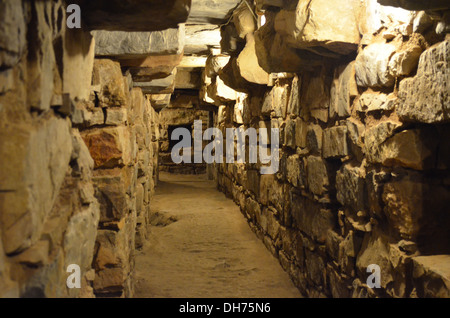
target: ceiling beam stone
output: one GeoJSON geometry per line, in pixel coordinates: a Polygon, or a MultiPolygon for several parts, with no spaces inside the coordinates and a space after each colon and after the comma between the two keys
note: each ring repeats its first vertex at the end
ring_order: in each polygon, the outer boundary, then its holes
{"type": "Polygon", "coordinates": [[[134,87],[138,87],[141,88],[143,93],[146,94],[169,94],[173,93],[175,88],[175,84],[176,72],[172,72],[174,73],[169,76],[164,78],[158,79],[153,80],[148,82],[140,82],[134,81],[134,87]]]}
{"type": "Polygon", "coordinates": [[[125,31],[153,31],[164,30],[170,28],[175,28],[180,23],[184,23],[188,18],[191,6],[191,0],[94,0],[75,0],[72,2],[80,5],[83,19],[87,26],[92,30],[125,31]]]}
{"type": "Polygon", "coordinates": [[[210,48],[215,47],[220,47],[221,35],[220,27],[218,25],[204,24],[195,24],[191,25],[186,25],[185,50],[185,55],[209,55],[210,48]]]}
{"type": "Polygon", "coordinates": [[[137,58],[152,55],[181,54],[185,45],[185,28],[183,23],[177,28],[173,28],[161,31],[145,32],[104,31],[93,31],[96,42],[96,46],[95,50],[96,56],[104,56],[120,58],[137,58]]]}
{"type": "Polygon", "coordinates": [[[377,0],[382,5],[388,6],[401,7],[408,10],[420,11],[421,10],[437,10],[446,9],[450,8],[450,4],[448,0],[425,0],[427,1],[421,0],[377,0]]]}
{"type": "Polygon", "coordinates": [[[232,12],[242,0],[193,0],[190,14],[187,23],[200,23],[221,24],[226,23],[230,16],[232,12]]]}

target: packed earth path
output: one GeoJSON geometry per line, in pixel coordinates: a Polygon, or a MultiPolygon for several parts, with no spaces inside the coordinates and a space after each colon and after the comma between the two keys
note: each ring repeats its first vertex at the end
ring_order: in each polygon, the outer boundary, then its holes
{"type": "Polygon", "coordinates": [[[201,298],[205,297],[222,298],[299,298],[301,295],[279,263],[251,230],[239,209],[232,201],[216,190],[214,182],[207,180],[206,175],[172,175],[161,172],[160,179],[152,205],[152,219],[149,237],[142,250],[137,252],[135,273],[136,283],[135,297],[146,298],[201,298]]]}

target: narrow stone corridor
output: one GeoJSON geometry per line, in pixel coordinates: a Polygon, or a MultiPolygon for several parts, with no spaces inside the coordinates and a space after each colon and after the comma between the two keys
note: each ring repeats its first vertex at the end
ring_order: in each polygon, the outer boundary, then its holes
{"type": "Polygon", "coordinates": [[[221,298],[290,298],[301,297],[299,292],[276,260],[252,231],[236,205],[217,190],[213,181],[208,181],[205,175],[194,176],[190,175],[173,175],[161,172],[160,181],[153,202],[149,239],[136,257],[135,273],[136,284],[135,297],[190,298],[202,298],[206,297],[221,298]]]}
{"type": "Polygon", "coordinates": [[[0,0],[0,298],[101,298],[172,297],[450,298],[450,0],[0,0]]]}

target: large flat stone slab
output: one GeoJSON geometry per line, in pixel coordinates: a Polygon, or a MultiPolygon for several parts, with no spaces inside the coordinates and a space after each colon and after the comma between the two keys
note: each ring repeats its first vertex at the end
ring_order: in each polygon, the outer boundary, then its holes
{"type": "Polygon", "coordinates": [[[184,51],[186,55],[209,55],[210,49],[212,47],[220,47],[221,35],[220,28],[218,25],[204,24],[196,24],[192,25],[186,25],[186,31],[185,46],[184,51]]]}
{"type": "Polygon", "coordinates": [[[99,0],[93,1],[79,0],[73,2],[80,4],[83,19],[91,30],[126,31],[153,31],[164,30],[170,28],[175,28],[180,23],[184,23],[188,18],[192,0],[99,0]]]}
{"type": "Polygon", "coordinates": [[[134,32],[112,31],[93,31],[96,42],[95,52],[96,56],[112,56],[120,58],[133,58],[151,55],[181,54],[185,44],[185,28],[183,23],[177,28],[173,28],[161,31],[147,32],[134,32]]]}
{"type": "Polygon", "coordinates": [[[227,21],[230,16],[231,16],[232,12],[238,5],[242,1],[238,0],[192,0],[191,12],[188,19],[188,23],[202,23],[221,24],[227,21]]]}
{"type": "Polygon", "coordinates": [[[176,72],[174,72],[174,73],[167,77],[159,79],[157,79],[147,82],[134,82],[134,87],[138,87],[141,88],[143,93],[146,94],[172,94],[175,88],[175,84],[176,72]]]}
{"type": "Polygon", "coordinates": [[[207,61],[207,57],[203,56],[183,56],[179,65],[180,68],[188,68],[205,67],[207,61]]]}
{"type": "Polygon", "coordinates": [[[409,10],[413,10],[417,11],[422,10],[427,10],[434,9],[432,10],[450,8],[450,3],[446,0],[429,0],[425,1],[421,0],[378,0],[379,3],[387,6],[402,7],[409,10]]]}
{"type": "Polygon", "coordinates": [[[172,54],[170,55],[153,55],[142,58],[134,58],[120,59],[120,63],[122,67],[127,67],[134,80],[140,82],[150,81],[156,79],[160,78],[164,78],[171,75],[177,66],[179,65],[183,58],[183,54],[172,54]]]}

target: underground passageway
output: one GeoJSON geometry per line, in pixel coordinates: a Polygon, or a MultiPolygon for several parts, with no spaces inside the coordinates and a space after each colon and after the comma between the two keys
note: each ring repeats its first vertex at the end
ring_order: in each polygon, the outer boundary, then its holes
{"type": "Polygon", "coordinates": [[[76,298],[197,297],[389,298],[450,297],[450,63],[450,5],[448,0],[215,0],[0,0],[0,297],[65,297],[76,298]]]}
{"type": "Polygon", "coordinates": [[[252,231],[236,205],[222,193],[218,192],[213,181],[207,180],[206,175],[174,175],[163,173],[156,192],[151,210],[151,226],[149,238],[144,247],[136,256],[135,276],[136,282],[135,297],[205,298],[209,297],[218,298],[289,298],[300,297],[300,293],[276,260],[252,231]]]}

